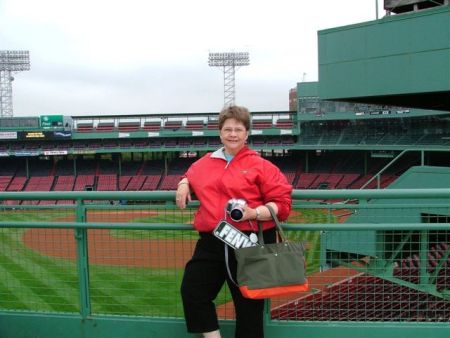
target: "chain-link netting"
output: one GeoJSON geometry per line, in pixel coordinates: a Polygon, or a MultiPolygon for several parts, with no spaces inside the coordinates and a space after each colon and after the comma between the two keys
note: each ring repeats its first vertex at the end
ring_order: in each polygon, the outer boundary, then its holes
{"type": "MultiPolygon", "coordinates": [[[[179,289],[185,265],[192,254],[198,235],[190,226],[195,208],[181,211],[168,204],[137,203],[124,205],[119,203],[92,203],[77,209],[76,204],[66,207],[27,205],[18,207],[4,206],[0,213],[0,269],[2,276],[0,283],[0,309],[46,312],[79,313],[85,307],[91,314],[183,318],[183,313],[179,289]],[[24,226],[29,222],[39,222],[40,226],[24,226]],[[64,226],[65,222],[84,226],[64,226]]],[[[301,205],[295,205],[286,226],[289,240],[305,242],[309,292],[271,299],[271,318],[275,320],[304,321],[343,321],[448,322],[450,318],[450,240],[448,231],[435,226],[449,223],[449,207],[438,205],[361,204],[356,202],[336,205],[315,201],[310,201],[301,205]]],[[[220,319],[234,319],[233,303],[225,286],[216,302],[220,319]]]]}

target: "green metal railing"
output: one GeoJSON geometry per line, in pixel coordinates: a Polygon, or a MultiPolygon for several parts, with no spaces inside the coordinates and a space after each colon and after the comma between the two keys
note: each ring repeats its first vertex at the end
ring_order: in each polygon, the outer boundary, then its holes
{"type": "MultiPolygon", "coordinates": [[[[183,211],[174,206],[174,192],[155,191],[149,192],[10,192],[0,194],[0,270],[3,276],[0,282],[0,337],[115,337],[191,337],[185,330],[179,288],[185,264],[192,253],[197,237],[190,224],[198,202],[183,211]]],[[[395,335],[399,337],[446,337],[450,328],[450,237],[450,189],[293,191],[293,211],[284,226],[290,239],[305,242],[310,292],[279,298],[267,302],[266,337],[312,337],[381,337],[395,335]]],[[[223,288],[216,303],[224,337],[233,337],[234,312],[228,290],[223,288]]]]}

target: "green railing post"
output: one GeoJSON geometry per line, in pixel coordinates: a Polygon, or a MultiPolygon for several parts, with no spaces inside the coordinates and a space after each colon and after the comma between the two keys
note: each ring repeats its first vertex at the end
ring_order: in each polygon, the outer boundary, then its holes
{"type": "Polygon", "coordinates": [[[420,284],[425,286],[429,285],[429,278],[430,278],[429,274],[427,270],[428,255],[429,249],[429,232],[426,230],[420,232],[420,240],[419,263],[419,268],[420,284]]]}
{"type": "Polygon", "coordinates": [[[267,331],[266,328],[269,323],[270,325],[271,319],[271,299],[269,298],[264,301],[264,308],[263,321],[264,331],[267,331]]]}
{"type": "MultiPolygon", "coordinates": [[[[91,309],[89,289],[89,274],[88,251],[87,228],[77,228],[75,231],[75,236],[77,248],[77,263],[79,274],[79,286],[80,308],[80,312],[83,319],[87,318],[91,313],[91,309]]],[[[86,221],[86,208],[82,199],[77,199],[75,212],[76,214],[76,222],[85,223],[86,221]]]]}
{"type": "MultiPolygon", "coordinates": [[[[326,250],[320,250],[320,258],[319,256],[320,262],[319,261],[320,271],[325,270],[328,268],[327,259],[326,250]]],[[[321,230],[320,233],[320,246],[321,248],[325,248],[327,243],[327,231],[321,230]]]]}

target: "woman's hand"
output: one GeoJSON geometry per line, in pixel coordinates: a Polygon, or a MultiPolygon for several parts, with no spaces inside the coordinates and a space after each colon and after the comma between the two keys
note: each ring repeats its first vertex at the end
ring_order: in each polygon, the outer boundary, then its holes
{"type": "Polygon", "coordinates": [[[243,209],[243,217],[238,221],[241,222],[251,220],[256,220],[257,213],[256,208],[252,208],[247,205],[245,205],[243,209]]]}
{"type": "MultiPolygon", "coordinates": [[[[271,214],[267,207],[265,205],[261,205],[255,208],[252,208],[247,205],[243,208],[243,216],[240,221],[240,222],[249,220],[264,221],[271,220],[272,218],[271,214]]],[[[267,205],[270,205],[273,209],[276,215],[278,212],[278,206],[273,202],[268,202],[267,205]]]]}
{"type": "Polygon", "coordinates": [[[184,178],[178,183],[178,187],[176,193],[176,204],[179,208],[183,209],[186,208],[188,202],[191,202],[191,197],[189,183],[187,179],[188,178],[184,178]]]}

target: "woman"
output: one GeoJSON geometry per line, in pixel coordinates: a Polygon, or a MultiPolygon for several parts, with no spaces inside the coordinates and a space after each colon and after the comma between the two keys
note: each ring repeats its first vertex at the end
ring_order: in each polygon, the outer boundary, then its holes
{"type": "Polygon", "coordinates": [[[213,235],[214,228],[224,220],[246,234],[257,233],[258,222],[262,223],[264,231],[264,239],[266,243],[275,242],[275,224],[266,205],[272,206],[279,219],[286,220],[291,210],[291,199],[292,187],[277,167],[246,146],[250,127],[250,113],[245,107],[233,106],[224,109],[219,115],[219,125],[220,137],[223,147],[212,153],[207,154],[192,164],[178,184],[176,195],[176,203],[182,210],[191,199],[191,193],[195,193],[200,202],[200,206],[194,218],[194,226],[200,236],[191,260],[187,263],[181,287],[181,292],[188,331],[194,333],[202,333],[203,337],[218,338],[220,334],[215,306],[213,302],[225,282],[228,284],[234,303],[236,315],[236,338],[263,338],[263,315],[264,301],[244,298],[235,284],[236,276],[236,262],[233,249],[213,235]],[[226,211],[227,202],[233,198],[244,199],[246,203],[240,220],[234,221],[226,211]]]}

